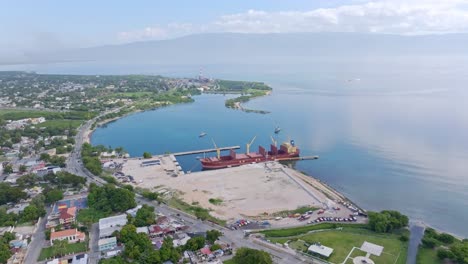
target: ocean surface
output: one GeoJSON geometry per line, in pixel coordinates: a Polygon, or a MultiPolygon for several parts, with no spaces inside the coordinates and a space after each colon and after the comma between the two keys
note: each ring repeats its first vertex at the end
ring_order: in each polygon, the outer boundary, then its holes
{"type": "MultiPolygon", "coordinates": [[[[197,75],[202,67],[205,75],[209,77],[242,80],[255,80],[267,82],[275,89],[271,95],[246,103],[247,108],[272,111],[265,115],[245,112],[224,108],[224,101],[231,96],[217,95],[194,96],[195,102],[134,114],[108,124],[96,130],[92,137],[92,143],[115,147],[122,146],[133,156],[141,156],[143,152],[162,153],[211,148],[213,139],[218,146],[241,145],[244,152],[246,143],[257,135],[253,150],[260,144],[268,147],[272,135],[280,142],[293,138],[304,155],[319,155],[321,159],[310,161],[299,161],[292,164],[298,169],[327,183],[364,208],[370,210],[395,209],[436,228],[468,238],[468,108],[468,57],[439,57],[389,58],[323,59],[279,64],[213,65],[102,64],[93,62],[0,67],[1,70],[33,70],[43,73],[112,74],[140,73],[192,77],[197,75]],[[283,130],[275,137],[273,131],[278,124],[283,130]],[[202,131],[209,133],[205,138],[197,137],[202,131]]],[[[196,157],[201,155],[180,157],[184,169],[194,171],[201,169],[196,157]]]]}

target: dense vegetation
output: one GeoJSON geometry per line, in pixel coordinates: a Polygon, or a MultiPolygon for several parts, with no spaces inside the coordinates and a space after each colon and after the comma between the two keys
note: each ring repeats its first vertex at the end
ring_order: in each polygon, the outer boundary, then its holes
{"type": "Polygon", "coordinates": [[[382,233],[390,233],[396,230],[407,226],[409,221],[408,217],[396,211],[392,211],[384,210],[379,213],[377,212],[369,212],[369,228],[374,231],[382,233]]]}
{"type": "Polygon", "coordinates": [[[127,210],[136,207],[135,197],[135,193],[132,192],[124,188],[116,188],[113,184],[108,184],[101,187],[93,183],[89,186],[88,202],[88,206],[94,210],[101,211],[106,214],[125,212],[127,210]]]}
{"type": "Polygon", "coordinates": [[[243,91],[251,89],[262,90],[271,90],[271,87],[262,82],[250,82],[242,81],[222,80],[217,80],[217,84],[219,85],[219,90],[224,91],[243,91]]]}
{"type": "Polygon", "coordinates": [[[84,143],[82,146],[82,150],[81,153],[83,164],[89,171],[95,175],[100,175],[102,172],[102,168],[101,163],[99,159],[100,154],[103,152],[111,151],[111,150],[102,145],[94,146],[88,143],[84,143]]]}
{"type": "Polygon", "coordinates": [[[461,241],[457,239],[451,235],[446,233],[437,233],[433,228],[427,228],[425,231],[424,236],[422,240],[422,247],[419,253],[418,258],[418,262],[421,262],[421,259],[425,258],[424,254],[428,254],[431,255],[431,251],[435,251],[437,258],[441,261],[449,260],[455,262],[459,264],[468,264],[468,240],[461,241]]]}
{"type": "Polygon", "coordinates": [[[0,263],[7,263],[7,261],[11,256],[12,254],[10,250],[9,243],[11,241],[15,239],[15,235],[12,233],[7,232],[2,236],[0,238],[0,263]]]}
{"type": "Polygon", "coordinates": [[[13,187],[7,183],[0,183],[0,205],[6,204],[11,202],[15,203],[21,200],[22,199],[26,199],[27,195],[21,188],[17,187],[13,187]]]}
{"type": "Polygon", "coordinates": [[[39,195],[32,199],[32,200],[28,206],[24,208],[24,210],[18,214],[14,213],[7,213],[7,209],[0,207],[0,226],[13,226],[19,223],[23,223],[35,221],[40,217],[45,216],[46,212],[44,208],[45,204],[45,199],[44,195],[39,195]]]}
{"type": "Polygon", "coordinates": [[[137,211],[135,218],[132,218],[130,222],[137,227],[149,226],[150,225],[155,224],[156,220],[156,215],[154,211],[156,209],[152,206],[149,206],[145,204],[137,211]]]}
{"type": "Polygon", "coordinates": [[[160,250],[154,250],[151,241],[145,233],[137,233],[134,225],[129,224],[129,225],[124,226],[120,232],[117,231],[116,234],[118,241],[125,244],[125,249],[121,257],[114,258],[100,261],[101,264],[136,262],[142,264],[158,264],[169,260],[176,264],[181,256],[181,254],[178,248],[174,248],[172,238],[166,237],[160,250]]]}
{"type": "Polygon", "coordinates": [[[248,248],[242,247],[238,249],[237,249],[236,253],[232,260],[233,263],[238,264],[269,264],[273,263],[271,257],[267,252],[259,250],[248,248]]]}

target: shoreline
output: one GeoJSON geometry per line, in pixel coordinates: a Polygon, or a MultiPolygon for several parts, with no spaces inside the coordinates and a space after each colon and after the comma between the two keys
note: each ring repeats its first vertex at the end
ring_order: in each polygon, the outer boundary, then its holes
{"type": "MultiPolygon", "coordinates": [[[[298,177],[303,181],[315,188],[321,192],[323,191],[332,193],[336,197],[340,197],[341,200],[345,202],[351,203],[351,204],[364,212],[367,212],[367,210],[363,208],[341,193],[335,189],[325,182],[321,181],[320,179],[316,178],[309,174],[292,168],[295,171],[304,174],[305,178],[298,177]],[[321,185],[324,189],[323,190],[313,184],[321,185]]],[[[91,139],[92,135],[97,128],[108,123],[112,122],[130,115],[135,114],[146,111],[157,110],[161,107],[155,109],[151,109],[143,110],[138,109],[121,116],[99,121],[94,129],[88,128],[84,133],[83,137],[83,142],[91,143],[91,139]]],[[[457,238],[462,240],[465,239],[462,235],[456,234],[445,230],[441,228],[434,227],[420,219],[414,219],[410,218],[410,224],[418,224],[423,226],[426,228],[432,228],[439,232],[442,232],[450,234],[457,238]]],[[[206,93],[209,94],[224,94],[220,92],[218,93],[206,93]]],[[[272,91],[270,91],[265,95],[270,95],[272,91]]],[[[289,227],[285,226],[284,229],[289,227]]],[[[172,104],[177,106],[178,104],[172,104]]],[[[381,210],[386,210],[385,208],[381,210]]]]}

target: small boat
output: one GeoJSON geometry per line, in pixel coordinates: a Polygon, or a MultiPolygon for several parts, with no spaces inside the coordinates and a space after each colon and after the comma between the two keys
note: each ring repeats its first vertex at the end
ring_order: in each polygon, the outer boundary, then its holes
{"type": "Polygon", "coordinates": [[[278,126],[277,126],[274,131],[275,134],[278,134],[281,130],[282,129],[278,126]]]}
{"type": "Polygon", "coordinates": [[[201,132],[199,136],[200,138],[203,137],[207,135],[207,133],[203,132],[202,133],[201,132]]]}

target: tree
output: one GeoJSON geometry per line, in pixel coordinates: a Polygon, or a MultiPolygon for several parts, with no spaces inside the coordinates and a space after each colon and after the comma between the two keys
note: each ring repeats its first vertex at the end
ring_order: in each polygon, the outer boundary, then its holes
{"type": "Polygon", "coordinates": [[[384,210],[379,213],[375,212],[369,212],[369,225],[370,229],[377,232],[386,233],[390,233],[397,229],[407,226],[409,221],[408,217],[396,211],[388,211],[384,210]]]}
{"type": "Polygon", "coordinates": [[[27,171],[27,167],[26,166],[22,164],[21,166],[20,164],[19,171],[23,173],[27,171]]]}
{"type": "Polygon", "coordinates": [[[12,173],[13,173],[13,168],[12,164],[8,164],[4,166],[3,171],[3,172],[7,174],[12,173]]]}
{"type": "Polygon", "coordinates": [[[63,199],[63,193],[61,190],[57,189],[52,189],[54,190],[49,190],[49,191],[45,193],[45,201],[46,203],[51,204],[62,199],[63,199]]]}
{"type": "Polygon", "coordinates": [[[143,154],[143,158],[148,159],[152,158],[152,154],[148,152],[144,152],[143,154]]]}
{"type": "Polygon", "coordinates": [[[238,249],[235,255],[232,260],[234,263],[239,264],[270,264],[272,263],[272,259],[270,255],[266,252],[265,251],[257,250],[243,247],[238,249]]]}
{"type": "Polygon", "coordinates": [[[449,244],[453,243],[455,240],[455,238],[451,235],[446,233],[442,233],[437,236],[437,240],[438,240],[444,243],[449,244]]]}
{"type": "Polygon", "coordinates": [[[68,240],[56,240],[53,242],[52,251],[54,256],[63,256],[67,254],[68,242],[68,240]]]}
{"type": "Polygon", "coordinates": [[[41,153],[40,156],[40,160],[47,162],[50,160],[50,155],[47,153],[41,153]]]}
{"type": "Polygon", "coordinates": [[[26,174],[17,179],[16,182],[19,186],[23,188],[27,187],[31,187],[35,185],[37,181],[37,176],[33,174],[26,174]]]}
{"type": "Polygon", "coordinates": [[[144,204],[137,212],[134,221],[135,226],[139,227],[152,225],[156,222],[155,220],[156,216],[154,212],[154,208],[155,207],[144,204]]]}
{"type": "Polygon", "coordinates": [[[204,247],[206,242],[205,238],[202,236],[199,236],[191,238],[186,242],[185,249],[188,250],[195,251],[200,249],[204,247]]]}
{"type": "Polygon", "coordinates": [[[214,244],[214,242],[223,234],[219,231],[214,229],[206,232],[206,239],[209,243],[214,244]]]}
{"type": "Polygon", "coordinates": [[[221,246],[218,244],[213,244],[210,248],[210,249],[212,252],[217,250],[221,249],[221,246]]]}
{"type": "Polygon", "coordinates": [[[100,187],[95,184],[91,184],[89,189],[88,200],[88,206],[93,209],[106,213],[119,212],[123,212],[131,208],[136,207],[135,197],[135,193],[123,188],[117,188],[111,184],[107,184],[101,187],[100,187]]]}

